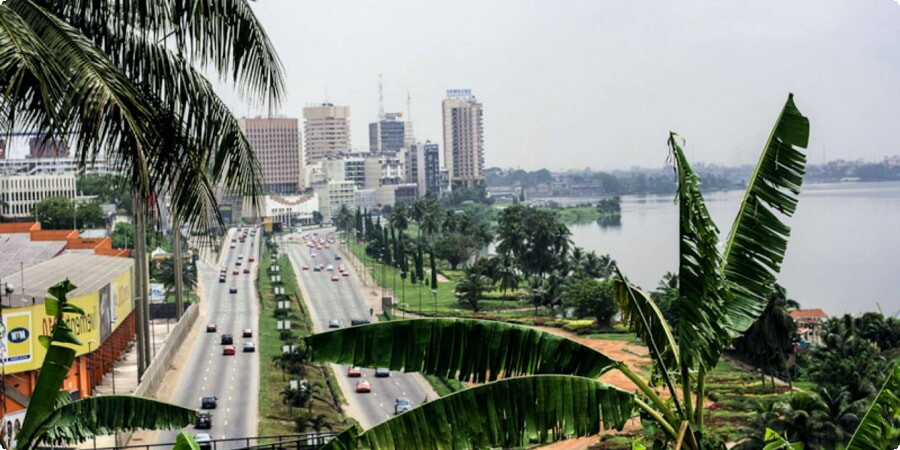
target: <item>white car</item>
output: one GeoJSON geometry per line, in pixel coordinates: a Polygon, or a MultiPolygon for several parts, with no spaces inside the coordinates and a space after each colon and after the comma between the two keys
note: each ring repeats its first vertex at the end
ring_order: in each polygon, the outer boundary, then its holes
{"type": "Polygon", "coordinates": [[[333,271],[334,269],[333,265],[329,264],[328,266],[327,264],[326,270],[329,271],[333,271]]]}

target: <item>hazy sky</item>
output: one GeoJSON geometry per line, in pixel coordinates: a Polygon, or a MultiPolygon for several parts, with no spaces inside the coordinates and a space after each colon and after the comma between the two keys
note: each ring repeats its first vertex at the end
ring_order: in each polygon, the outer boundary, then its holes
{"type": "MultiPolygon", "coordinates": [[[[599,170],[633,166],[658,167],[665,162],[667,132],[673,129],[686,138],[692,160],[727,164],[754,163],[788,92],[794,92],[797,105],[811,120],[810,161],[843,158],[878,160],[887,154],[900,154],[900,5],[894,0],[810,0],[698,1],[550,0],[360,1],[260,0],[253,5],[278,50],[286,70],[288,93],[279,113],[300,118],[303,105],[326,101],[350,106],[354,148],[368,148],[368,124],[378,112],[378,73],[383,74],[386,111],[407,111],[407,93],[411,94],[411,114],[417,138],[441,142],[441,101],[447,88],[470,88],[484,105],[485,166],[562,169],[590,167],[599,170]]],[[[229,93],[224,94],[239,116],[256,115],[229,93]]]]}

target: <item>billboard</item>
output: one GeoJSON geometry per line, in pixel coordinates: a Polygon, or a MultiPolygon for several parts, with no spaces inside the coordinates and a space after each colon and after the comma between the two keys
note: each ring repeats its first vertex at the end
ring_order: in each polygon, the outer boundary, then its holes
{"type": "MultiPolygon", "coordinates": [[[[97,348],[122,322],[131,313],[133,306],[131,291],[131,270],[123,273],[98,291],[70,299],[70,302],[84,310],[85,315],[81,317],[66,314],[65,319],[69,327],[83,344],[75,348],[78,356],[97,348]]],[[[3,309],[0,321],[0,353],[7,374],[29,371],[39,368],[47,350],[37,342],[40,335],[50,335],[56,317],[47,316],[43,303],[33,306],[3,309]]]]}

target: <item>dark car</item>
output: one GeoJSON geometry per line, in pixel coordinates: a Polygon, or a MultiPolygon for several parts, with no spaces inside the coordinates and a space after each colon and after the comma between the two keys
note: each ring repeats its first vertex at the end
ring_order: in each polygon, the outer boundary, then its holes
{"type": "Polygon", "coordinates": [[[221,337],[221,345],[229,345],[233,344],[233,336],[230,334],[222,334],[221,337]]]}
{"type": "Polygon", "coordinates": [[[224,283],[226,280],[226,275],[224,274],[220,274],[218,279],[219,281],[219,283],[224,283]]]}
{"type": "Polygon", "coordinates": [[[210,429],[212,425],[211,420],[211,414],[207,412],[198,412],[195,423],[194,427],[197,429],[210,429]]]}
{"type": "Polygon", "coordinates": [[[390,370],[387,368],[382,368],[376,368],[375,373],[375,377],[390,377],[390,370]]]}
{"type": "Polygon", "coordinates": [[[206,328],[206,332],[213,333],[217,331],[217,325],[214,323],[209,323],[206,328]]]}
{"type": "Polygon", "coordinates": [[[341,256],[339,255],[335,255],[335,260],[342,260],[341,256]]]}
{"type": "Polygon", "coordinates": [[[217,397],[213,396],[206,396],[201,398],[201,409],[215,409],[217,406],[217,397]]]}
{"type": "Polygon", "coordinates": [[[235,294],[239,291],[238,290],[236,286],[233,286],[229,288],[229,293],[234,294],[235,294]]]}
{"type": "Polygon", "coordinates": [[[352,319],[351,322],[351,326],[356,326],[368,324],[371,322],[369,320],[361,319],[352,319]]]}
{"type": "Polygon", "coordinates": [[[242,332],[242,337],[246,337],[245,338],[254,336],[253,335],[253,332],[251,328],[244,328],[242,332]]]}

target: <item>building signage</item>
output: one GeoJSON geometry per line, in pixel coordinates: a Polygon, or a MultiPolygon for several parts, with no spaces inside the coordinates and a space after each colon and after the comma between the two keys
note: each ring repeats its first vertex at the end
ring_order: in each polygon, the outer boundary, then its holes
{"type": "Polygon", "coordinates": [[[9,312],[4,313],[2,319],[2,324],[0,324],[0,331],[2,331],[2,342],[0,346],[3,349],[2,362],[7,370],[23,364],[29,364],[33,360],[34,354],[34,343],[29,330],[32,325],[32,313],[30,309],[25,311],[9,312]]]}
{"type": "Polygon", "coordinates": [[[451,90],[447,90],[447,96],[452,98],[461,97],[470,97],[472,96],[471,91],[471,89],[449,89],[451,90]]]}

